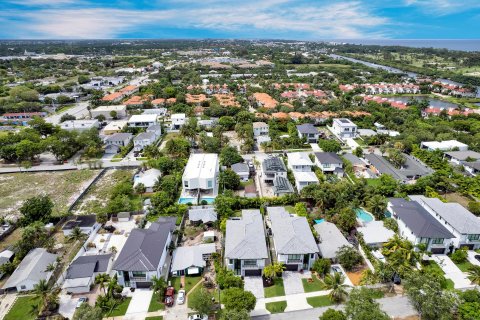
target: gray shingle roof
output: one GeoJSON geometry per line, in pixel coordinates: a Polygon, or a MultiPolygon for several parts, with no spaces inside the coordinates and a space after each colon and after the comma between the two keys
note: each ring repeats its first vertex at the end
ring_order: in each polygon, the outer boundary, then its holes
{"type": "Polygon", "coordinates": [[[164,221],[152,223],[149,229],[133,229],[130,234],[115,263],[113,268],[114,270],[131,271],[155,271],[158,267],[163,250],[168,245],[167,241],[169,233],[173,231],[175,227],[175,218],[164,221]]]}
{"type": "Polygon", "coordinates": [[[36,282],[40,281],[42,278],[47,280],[51,277],[51,272],[45,272],[47,266],[52,263],[55,263],[57,256],[56,254],[47,253],[46,249],[40,248],[35,248],[28,253],[24,258],[3,287],[4,288],[11,288],[15,287],[19,284],[26,280],[30,280],[36,282]]]}
{"type": "Polygon", "coordinates": [[[323,258],[332,259],[336,257],[336,253],[340,247],[345,246],[352,246],[343,235],[339,229],[337,228],[335,224],[325,221],[314,225],[314,229],[315,229],[318,235],[320,241],[318,246],[320,253],[323,258]]]}
{"type": "Polygon", "coordinates": [[[445,152],[445,154],[453,158],[457,159],[461,161],[465,160],[470,157],[471,158],[476,159],[480,159],[480,153],[470,150],[466,150],[468,151],[453,151],[445,152]]]}
{"type": "Polygon", "coordinates": [[[133,134],[129,133],[125,133],[121,132],[123,133],[116,133],[108,137],[105,141],[121,141],[129,139],[130,140],[133,136],[133,134]]]}
{"type": "Polygon", "coordinates": [[[249,168],[247,164],[243,163],[236,163],[231,166],[232,171],[233,171],[238,174],[239,173],[249,172],[249,168]]]}
{"type": "Polygon", "coordinates": [[[431,238],[442,238],[447,239],[454,238],[454,235],[451,233],[439,222],[418,203],[414,201],[408,201],[404,199],[397,199],[392,205],[392,210],[397,217],[404,222],[407,227],[418,237],[431,238]]]}
{"type": "Polygon", "coordinates": [[[320,163],[341,164],[344,162],[342,160],[336,153],[332,152],[317,152],[315,153],[314,153],[316,157],[320,163]]]}
{"type": "Polygon", "coordinates": [[[413,177],[418,176],[424,176],[429,174],[434,171],[425,166],[410,156],[404,154],[406,161],[403,168],[399,169],[395,168],[387,159],[379,155],[373,154],[367,154],[363,157],[366,159],[382,174],[390,174],[394,178],[398,180],[404,181],[408,180],[413,177]]]}
{"type": "Polygon", "coordinates": [[[226,228],[225,251],[225,257],[231,259],[264,259],[268,258],[265,233],[262,217],[259,210],[254,209],[252,210],[242,210],[242,219],[227,220],[226,228]]]}
{"type": "Polygon", "coordinates": [[[318,248],[307,220],[305,217],[292,216],[286,211],[284,207],[267,207],[268,216],[271,222],[274,243],[276,252],[279,254],[306,254],[318,252],[318,248]]]}
{"type": "Polygon", "coordinates": [[[209,206],[204,208],[202,207],[193,207],[188,211],[189,215],[189,220],[192,221],[201,221],[204,223],[217,221],[217,214],[215,210],[214,206],[209,206]]]}
{"type": "Polygon", "coordinates": [[[79,257],[71,263],[67,271],[66,279],[72,279],[90,277],[95,273],[102,273],[107,272],[109,262],[112,255],[110,254],[104,254],[102,255],[95,255],[81,256],[79,257]]]}
{"type": "Polygon", "coordinates": [[[139,141],[147,139],[149,140],[153,140],[155,137],[155,133],[153,132],[143,132],[139,134],[134,138],[134,141],[139,141]]]}
{"type": "Polygon", "coordinates": [[[211,254],[217,251],[214,243],[210,244],[202,244],[194,246],[183,247],[179,247],[174,251],[173,256],[171,270],[173,272],[186,269],[190,267],[206,267],[206,262],[202,255],[211,254]]]}
{"type": "Polygon", "coordinates": [[[444,220],[456,230],[462,234],[480,234],[480,219],[472,214],[471,212],[458,203],[445,203],[437,198],[430,198],[420,195],[413,195],[408,198],[421,204],[434,211],[444,220]]]}
{"type": "Polygon", "coordinates": [[[306,123],[308,124],[304,124],[298,125],[296,126],[298,131],[302,134],[318,134],[319,132],[317,128],[312,125],[314,124],[306,123]]]}
{"type": "Polygon", "coordinates": [[[366,165],[361,159],[354,155],[350,153],[347,153],[342,156],[353,165],[361,165],[365,166],[366,165]]]}

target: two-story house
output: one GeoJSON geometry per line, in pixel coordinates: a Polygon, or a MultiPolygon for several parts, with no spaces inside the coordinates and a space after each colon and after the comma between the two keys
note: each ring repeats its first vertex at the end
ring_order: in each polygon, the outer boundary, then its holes
{"type": "Polygon", "coordinates": [[[313,184],[318,184],[319,181],[316,175],[312,170],[314,164],[307,153],[300,152],[287,153],[288,167],[292,172],[295,180],[295,184],[298,192],[299,192],[306,186],[313,184]]]}
{"type": "Polygon", "coordinates": [[[445,203],[437,198],[430,198],[420,195],[413,195],[408,198],[418,203],[428,212],[448,229],[455,237],[452,241],[454,246],[456,249],[466,247],[470,250],[475,250],[480,248],[480,219],[474,215],[468,210],[458,203],[445,203]]]}
{"type": "Polygon", "coordinates": [[[182,178],[183,191],[202,193],[208,194],[212,196],[216,196],[218,191],[219,161],[218,158],[218,154],[211,153],[207,154],[191,154],[184,171],[182,178]]]}
{"type": "Polygon", "coordinates": [[[170,118],[171,118],[171,129],[174,130],[178,130],[183,126],[184,126],[187,120],[186,114],[184,113],[179,113],[175,114],[172,114],[170,118]]]}
{"type": "Polygon", "coordinates": [[[273,158],[268,158],[263,161],[262,166],[263,174],[263,178],[265,183],[273,184],[272,189],[274,196],[279,196],[294,193],[294,189],[287,177],[287,169],[281,158],[277,157],[271,157],[273,158]]]}
{"type": "Polygon", "coordinates": [[[271,228],[273,239],[273,244],[278,262],[284,263],[286,270],[292,271],[309,270],[318,256],[319,249],[306,218],[290,214],[284,207],[267,207],[268,216],[267,225],[271,228]]]}
{"type": "Polygon", "coordinates": [[[320,135],[320,134],[317,128],[312,125],[314,124],[307,123],[306,124],[296,125],[297,129],[299,138],[304,138],[307,143],[317,143],[319,139],[320,135]]]}
{"type": "Polygon", "coordinates": [[[339,176],[343,176],[343,161],[336,153],[332,152],[314,152],[315,158],[315,164],[325,173],[334,173],[339,176]]]}
{"type": "Polygon", "coordinates": [[[151,126],[159,124],[158,123],[158,116],[155,114],[142,114],[138,115],[133,115],[128,121],[128,125],[129,127],[140,128],[147,128],[151,126]]]}
{"type": "Polygon", "coordinates": [[[168,254],[168,248],[172,240],[172,235],[175,228],[176,217],[163,217],[156,222],[152,223],[148,229],[144,229],[136,228],[132,230],[124,246],[120,252],[114,264],[113,269],[117,274],[119,284],[126,287],[141,288],[150,288],[152,284],[152,277],[159,277],[168,272],[166,263],[166,259],[168,254]]]}
{"type": "Polygon", "coordinates": [[[341,139],[351,138],[355,138],[357,134],[357,125],[350,120],[346,118],[335,118],[334,120],[333,118],[332,130],[335,135],[341,139]]]}
{"type": "Polygon", "coordinates": [[[264,122],[254,122],[252,123],[254,135],[255,138],[259,136],[263,136],[268,135],[269,131],[269,125],[264,122]]]}
{"type": "Polygon", "coordinates": [[[445,254],[449,251],[450,245],[453,245],[453,241],[455,237],[448,229],[426,210],[422,205],[415,201],[408,201],[402,198],[390,198],[386,209],[391,213],[393,218],[397,220],[400,236],[407,239],[415,246],[421,243],[426,244],[427,250],[435,254],[445,254]]]}
{"type": "Polygon", "coordinates": [[[269,256],[266,243],[266,239],[264,223],[259,209],[247,210],[243,209],[242,212],[242,217],[228,220],[226,224],[225,253],[225,264],[228,270],[233,270],[236,275],[243,276],[261,276],[267,260],[269,256]]]}
{"type": "Polygon", "coordinates": [[[121,147],[125,147],[126,146],[131,142],[133,135],[130,133],[124,133],[120,132],[122,133],[118,133],[111,135],[105,139],[105,153],[112,154],[118,153],[119,152],[121,147]]]}

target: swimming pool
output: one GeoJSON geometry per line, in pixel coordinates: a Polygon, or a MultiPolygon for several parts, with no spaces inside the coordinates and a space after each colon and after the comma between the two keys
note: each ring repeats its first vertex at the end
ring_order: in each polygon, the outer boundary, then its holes
{"type": "Polygon", "coordinates": [[[356,210],[355,208],[357,218],[363,222],[366,223],[373,221],[374,219],[372,215],[361,208],[357,208],[356,210]]]}
{"type": "Polygon", "coordinates": [[[195,204],[197,203],[196,198],[179,198],[178,203],[181,204],[189,204],[187,203],[195,204]]]}
{"type": "Polygon", "coordinates": [[[215,199],[216,198],[208,197],[203,197],[200,199],[200,203],[205,200],[208,203],[206,204],[210,204],[214,203],[215,199]]]}
{"type": "Polygon", "coordinates": [[[316,223],[314,224],[319,224],[323,222],[324,222],[325,219],[317,219],[313,221],[316,223]]]}

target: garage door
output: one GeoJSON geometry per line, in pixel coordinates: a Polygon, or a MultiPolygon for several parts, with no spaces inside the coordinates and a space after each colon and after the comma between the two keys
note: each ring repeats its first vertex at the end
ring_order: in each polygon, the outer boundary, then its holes
{"type": "Polygon", "coordinates": [[[257,269],[253,270],[245,270],[245,276],[261,276],[261,271],[260,269],[257,269]]]}
{"type": "Polygon", "coordinates": [[[465,248],[463,247],[470,249],[468,250],[473,250],[475,245],[473,244],[464,244],[459,247],[461,248],[465,248]]]}
{"type": "Polygon", "coordinates": [[[443,254],[445,253],[445,249],[441,248],[432,248],[431,251],[433,254],[443,254]]]}
{"type": "Polygon", "coordinates": [[[287,264],[285,265],[286,271],[298,271],[299,267],[299,265],[297,264],[287,264]]]}
{"type": "Polygon", "coordinates": [[[151,282],[136,282],[136,288],[150,288],[152,284],[151,282]]]}

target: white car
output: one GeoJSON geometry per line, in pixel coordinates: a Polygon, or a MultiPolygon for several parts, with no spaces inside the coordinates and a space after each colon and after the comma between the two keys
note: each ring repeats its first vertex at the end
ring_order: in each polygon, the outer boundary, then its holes
{"type": "Polygon", "coordinates": [[[195,315],[190,315],[188,318],[188,320],[208,320],[208,315],[193,314],[195,315]]]}
{"type": "Polygon", "coordinates": [[[78,300],[77,305],[76,303],[76,308],[79,308],[83,303],[88,301],[88,298],[86,297],[80,297],[78,300]]]}
{"type": "Polygon", "coordinates": [[[184,304],[185,302],[185,290],[179,290],[177,296],[177,301],[176,299],[177,304],[184,304]]]}

